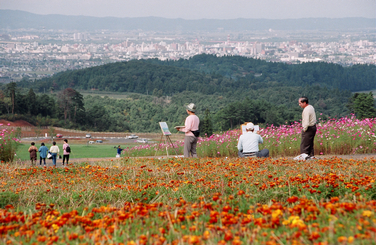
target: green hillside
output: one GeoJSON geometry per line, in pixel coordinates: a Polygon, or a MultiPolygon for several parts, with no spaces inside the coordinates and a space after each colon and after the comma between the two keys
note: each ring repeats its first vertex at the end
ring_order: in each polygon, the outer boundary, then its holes
{"type": "Polygon", "coordinates": [[[283,63],[266,62],[262,60],[237,56],[218,57],[204,54],[195,56],[187,60],[171,61],[161,61],[156,59],[148,60],[134,60],[127,62],[119,62],[80,70],[68,71],[59,73],[50,78],[42,79],[31,84],[27,81],[20,82],[19,87],[31,87],[38,92],[51,90],[56,91],[70,87],[77,90],[92,90],[126,92],[146,94],[158,93],[164,95],[171,95],[185,91],[201,92],[205,94],[224,93],[230,90],[249,91],[261,88],[280,86],[317,86],[351,91],[370,90],[376,88],[376,65],[357,65],[349,67],[343,67],[339,65],[321,62],[315,63],[305,63],[297,65],[290,65],[283,63]]]}
{"type": "Polygon", "coordinates": [[[219,57],[208,55],[198,55],[188,60],[170,61],[148,60],[137,60],[115,63],[86,69],[62,72],[51,77],[36,81],[24,80],[16,84],[8,84],[0,87],[0,107],[1,117],[11,119],[18,117],[38,125],[54,125],[62,127],[104,131],[159,132],[158,122],[165,121],[171,126],[183,124],[186,114],[183,105],[192,102],[196,103],[198,108],[197,114],[201,118],[204,128],[210,126],[209,132],[233,128],[246,121],[262,124],[277,125],[293,122],[301,118],[301,109],[297,103],[298,98],[303,95],[308,96],[320,118],[339,117],[350,113],[348,105],[351,94],[350,90],[361,90],[376,89],[375,65],[361,65],[346,67],[324,63],[311,63],[296,65],[269,62],[241,57],[219,57]],[[98,96],[94,93],[120,94],[123,99],[115,99],[105,96],[98,96]],[[91,94],[84,96],[80,93],[91,94]]]}
{"type": "Polygon", "coordinates": [[[283,85],[290,86],[297,86],[316,85],[329,88],[337,88],[343,90],[357,91],[364,90],[376,89],[376,65],[357,65],[346,67],[336,64],[321,62],[312,62],[293,65],[278,62],[268,62],[263,60],[244,57],[245,56],[230,56],[218,57],[214,55],[201,54],[188,59],[181,59],[177,61],[162,61],[155,59],[144,60],[144,62],[155,64],[171,66],[189,69],[199,71],[208,74],[217,74],[237,80],[239,83],[244,85],[251,84],[251,88],[275,85],[267,82],[271,81],[275,81],[283,85]]]}

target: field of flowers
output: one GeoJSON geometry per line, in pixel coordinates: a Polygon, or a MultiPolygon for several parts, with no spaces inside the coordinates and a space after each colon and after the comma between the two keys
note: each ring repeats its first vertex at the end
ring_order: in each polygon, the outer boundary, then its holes
{"type": "Polygon", "coordinates": [[[77,164],[64,168],[37,168],[11,164],[0,164],[0,244],[210,244],[376,244],[376,193],[375,188],[376,158],[343,160],[336,157],[300,162],[285,158],[268,159],[210,158],[187,159],[183,158],[149,159],[131,158],[126,157],[113,161],[100,162],[94,167],[87,163],[77,164]]]}
{"type": "MultiPolygon", "coordinates": [[[[317,133],[315,139],[315,155],[341,155],[371,153],[376,153],[376,118],[371,118],[360,120],[354,116],[337,119],[333,119],[323,122],[319,122],[317,126],[317,133]]],[[[259,133],[264,139],[264,143],[260,145],[260,149],[265,148],[269,149],[271,157],[290,156],[296,156],[300,154],[301,123],[296,121],[293,125],[284,125],[277,127],[272,125],[261,130],[259,133]]],[[[222,134],[215,134],[209,137],[199,138],[197,152],[200,157],[237,157],[237,142],[241,132],[240,129],[226,132],[222,134]]],[[[124,150],[123,154],[127,156],[143,156],[166,155],[166,149],[170,155],[175,155],[175,148],[181,155],[183,151],[183,142],[177,142],[173,145],[167,144],[155,144],[138,146],[124,150]]]]}

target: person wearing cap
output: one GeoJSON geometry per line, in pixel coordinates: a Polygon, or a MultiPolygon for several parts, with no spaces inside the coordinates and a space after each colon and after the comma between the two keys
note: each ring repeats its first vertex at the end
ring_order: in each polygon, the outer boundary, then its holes
{"type": "Polygon", "coordinates": [[[238,156],[241,157],[250,157],[254,156],[259,157],[269,157],[269,151],[268,149],[264,149],[260,151],[259,150],[259,143],[263,143],[263,141],[262,137],[258,134],[254,132],[254,124],[249,122],[246,126],[246,133],[240,136],[237,147],[238,149],[238,156]]]}
{"type": "Polygon", "coordinates": [[[300,97],[298,102],[300,107],[303,108],[302,117],[302,129],[301,136],[300,153],[303,154],[303,153],[308,154],[308,158],[315,158],[314,155],[314,138],[316,134],[316,116],[314,107],[308,103],[308,98],[304,96],[300,97]]]}
{"type": "Polygon", "coordinates": [[[186,111],[188,114],[188,116],[185,121],[185,126],[181,128],[178,128],[179,131],[184,132],[185,132],[184,147],[184,157],[197,157],[196,147],[197,145],[199,125],[200,121],[198,117],[195,114],[196,109],[196,105],[194,103],[190,103],[185,107],[186,111]]]}

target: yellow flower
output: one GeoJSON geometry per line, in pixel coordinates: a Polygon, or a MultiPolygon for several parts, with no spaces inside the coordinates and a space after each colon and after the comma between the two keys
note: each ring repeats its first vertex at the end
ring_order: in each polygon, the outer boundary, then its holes
{"type": "Polygon", "coordinates": [[[354,242],[354,238],[355,237],[351,236],[349,237],[348,238],[348,243],[353,243],[354,242]]]}
{"type": "Polygon", "coordinates": [[[371,217],[373,214],[373,212],[368,210],[364,210],[362,214],[362,216],[367,217],[371,217]]]}
{"type": "Polygon", "coordinates": [[[53,224],[52,227],[55,233],[57,233],[59,229],[59,226],[55,224],[53,224]]]}
{"type": "Polygon", "coordinates": [[[291,216],[287,219],[289,220],[284,220],[283,223],[283,225],[287,225],[290,224],[295,220],[299,220],[300,219],[299,216],[291,216]]]}
{"type": "Polygon", "coordinates": [[[282,215],[282,211],[279,209],[275,210],[272,212],[272,218],[277,218],[282,215]]]}

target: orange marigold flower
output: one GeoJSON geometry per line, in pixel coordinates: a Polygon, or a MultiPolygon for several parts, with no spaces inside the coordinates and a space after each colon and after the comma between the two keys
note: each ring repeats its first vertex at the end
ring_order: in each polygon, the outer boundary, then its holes
{"type": "Polygon", "coordinates": [[[205,240],[209,239],[210,233],[207,229],[203,234],[203,239],[205,240]]]}
{"type": "Polygon", "coordinates": [[[78,238],[78,234],[74,233],[73,233],[69,235],[69,240],[74,240],[78,238]]]}
{"type": "Polygon", "coordinates": [[[339,197],[332,197],[330,200],[331,203],[335,203],[339,201],[339,197]]]}
{"type": "Polygon", "coordinates": [[[315,240],[319,238],[320,236],[321,235],[317,232],[312,232],[309,238],[309,240],[315,240]]]}
{"type": "Polygon", "coordinates": [[[299,198],[295,196],[291,196],[293,197],[289,197],[287,200],[287,202],[292,203],[293,203],[297,202],[299,198]]]}
{"type": "Polygon", "coordinates": [[[239,239],[235,239],[232,241],[232,245],[241,245],[242,243],[239,239]]]}
{"type": "Polygon", "coordinates": [[[228,230],[225,234],[224,239],[226,241],[232,240],[233,236],[231,232],[229,231],[228,230]]]}
{"type": "Polygon", "coordinates": [[[189,244],[198,244],[200,241],[199,237],[197,236],[190,236],[189,239],[189,244]]]}
{"type": "Polygon", "coordinates": [[[340,243],[347,242],[347,237],[343,236],[339,236],[341,237],[338,237],[337,241],[340,243]]]}
{"type": "Polygon", "coordinates": [[[40,242],[45,242],[47,239],[47,237],[45,236],[38,236],[37,241],[40,242]]]}
{"type": "Polygon", "coordinates": [[[166,230],[162,227],[158,229],[160,230],[159,231],[163,234],[167,233],[166,232],[166,230]]]}

